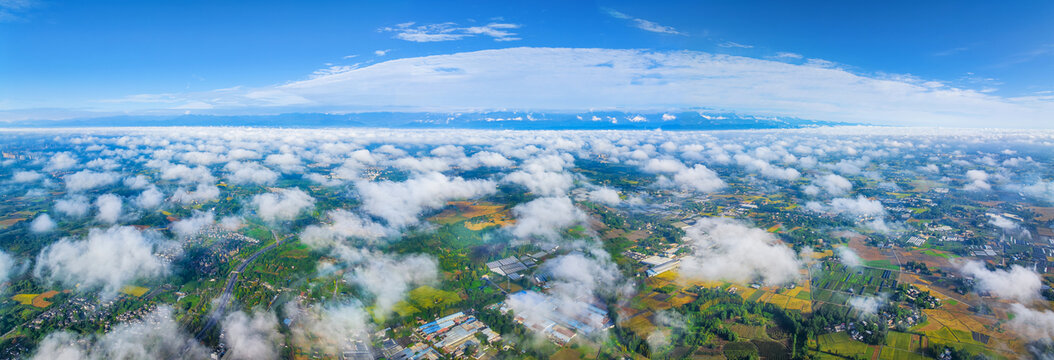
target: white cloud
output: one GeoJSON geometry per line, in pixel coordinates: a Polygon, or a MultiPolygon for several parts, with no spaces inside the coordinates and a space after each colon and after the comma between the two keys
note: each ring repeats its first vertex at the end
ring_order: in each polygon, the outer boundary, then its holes
{"type": "Polygon", "coordinates": [[[239,216],[235,216],[225,216],[219,220],[219,225],[224,229],[230,231],[235,231],[239,229],[243,226],[243,218],[239,216]]]}
{"type": "Polygon", "coordinates": [[[925,172],[933,174],[939,174],[940,170],[938,166],[934,164],[928,164],[925,166],[920,166],[918,169],[925,172]]]}
{"type": "Polygon", "coordinates": [[[411,157],[403,157],[392,162],[394,167],[405,170],[424,173],[431,172],[441,172],[449,170],[450,166],[449,162],[445,159],[430,157],[419,158],[411,157]]]}
{"type": "Polygon", "coordinates": [[[346,274],[346,278],[352,282],[359,285],[374,296],[375,314],[382,318],[388,315],[396,303],[403,299],[409,290],[413,287],[423,285],[434,284],[438,279],[438,265],[434,259],[428,256],[418,254],[399,257],[381,253],[373,253],[362,263],[346,274]]]}
{"type": "Polygon", "coordinates": [[[675,173],[686,168],[684,164],[675,159],[651,159],[646,162],[642,168],[643,171],[651,173],[675,173]]]}
{"type": "Polygon", "coordinates": [[[252,199],[251,203],[256,209],[256,214],[265,221],[291,220],[305,210],[313,208],[315,203],[315,199],[303,191],[297,188],[289,188],[287,189],[279,189],[273,193],[267,193],[255,195],[252,199]]]}
{"type": "Polygon", "coordinates": [[[375,240],[389,235],[391,231],[382,225],[343,209],[339,209],[328,212],[329,223],[325,224],[308,226],[300,233],[300,240],[307,245],[315,247],[332,247],[349,238],[356,238],[370,240],[375,240]]]}
{"type": "Polygon", "coordinates": [[[1025,194],[1034,198],[1049,202],[1054,202],[1054,182],[1050,181],[1038,181],[1032,184],[1020,187],[1021,191],[1025,194]]]}
{"type": "Polygon", "coordinates": [[[742,48],[747,49],[755,47],[753,45],[743,44],[738,43],[730,41],[726,41],[717,45],[720,47],[727,48],[742,48]]]}
{"type": "Polygon", "coordinates": [[[487,167],[504,168],[512,166],[513,162],[501,154],[485,151],[480,151],[467,158],[463,159],[459,164],[460,167],[464,169],[474,169],[480,167],[487,167]]]}
{"type": "Polygon", "coordinates": [[[374,51],[374,55],[379,57],[387,55],[387,53],[391,50],[389,49],[385,49],[383,50],[376,50],[374,51]]]}
{"type": "Polygon", "coordinates": [[[164,194],[155,186],[151,186],[142,192],[135,198],[134,203],[138,206],[144,209],[152,209],[160,206],[164,199],[164,194]]]}
{"type": "Polygon", "coordinates": [[[813,183],[827,193],[834,196],[839,196],[847,194],[852,188],[852,183],[847,179],[841,176],[834,174],[828,174],[814,178],[813,183]]]}
{"type": "Polygon", "coordinates": [[[122,200],[119,196],[112,194],[105,194],[98,197],[95,202],[95,206],[98,210],[96,217],[97,220],[112,224],[117,222],[121,215],[122,211],[122,200]]]}
{"type": "Polygon", "coordinates": [[[994,214],[987,214],[989,218],[989,224],[993,225],[1005,231],[1009,231],[1018,229],[1019,225],[1015,222],[1007,218],[1000,215],[994,214]]]}
{"type": "Polygon", "coordinates": [[[279,178],[279,174],[254,162],[245,162],[233,161],[226,164],[224,168],[229,174],[227,177],[230,182],[234,184],[252,184],[259,185],[272,184],[279,178]]]}
{"type": "Polygon", "coordinates": [[[192,151],[180,153],[178,157],[185,162],[200,165],[210,165],[215,163],[224,161],[224,159],[218,154],[210,152],[192,151]]]}
{"type": "MultiPolygon", "coordinates": [[[[619,282],[621,278],[617,268],[603,250],[593,250],[589,255],[578,252],[557,257],[544,263],[541,270],[551,274],[548,291],[544,293],[532,291],[518,292],[510,295],[505,303],[517,317],[521,317],[529,324],[545,324],[551,319],[555,319],[573,317],[595,328],[604,328],[603,319],[581,315],[591,313],[587,309],[599,296],[614,294],[620,290],[619,282]]],[[[602,337],[606,332],[600,331],[588,335],[602,337]]],[[[528,327],[535,330],[538,328],[528,327]]]]}
{"type": "Polygon", "coordinates": [[[778,52],[775,56],[776,58],[781,59],[791,59],[796,60],[801,59],[804,57],[801,55],[796,53],[788,52],[778,52]]]}
{"type": "Polygon", "coordinates": [[[81,240],[65,238],[44,248],[38,255],[34,272],[35,276],[62,283],[68,286],[78,285],[89,288],[101,288],[104,293],[113,295],[123,286],[137,279],[158,277],[168,272],[169,264],[165,259],[155,254],[155,250],[170,250],[168,242],[153,232],[143,233],[132,227],[124,226],[105,229],[91,229],[86,238],[81,240]]]}
{"type": "Polygon", "coordinates": [[[172,232],[182,237],[188,237],[196,234],[206,226],[215,224],[215,217],[213,211],[203,212],[195,209],[191,217],[176,221],[171,223],[169,227],[172,232]]]}
{"type": "Polygon", "coordinates": [[[871,200],[861,195],[854,198],[837,198],[832,200],[827,211],[834,214],[856,216],[884,216],[886,211],[882,203],[877,200],[871,200]]]}
{"type": "Polygon", "coordinates": [[[618,205],[621,201],[619,194],[616,190],[606,187],[599,187],[596,189],[591,191],[587,194],[589,200],[595,202],[606,205],[613,206],[618,205]]]}
{"type": "Polygon", "coordinates": [[[963,190],[970,191],[984,191],[991,190],[991,186],[988,182],[989,174],[982,170],[968,170],[966,174],[967,183],[963,186],[963,190]]]}
{"type": "Polygon", "coordinates": [[[793,250],[782,243],[773,235],[761,229],[751,227],[737,221],[726,218],[703,218],[686,230],[685,242],[692,244],[694,248],[692,255],[683,258],[680,266],[679,275],[691,279],[720,280],[746,283],[756,279],[770,285],[784,284],[797,278],[802,264],[793,250]]]}
{"type": "Polygon", "coordinates": [[[1054,338],[1054,311],[1046,310],[1033,310],[1028,308],[1021,304],[1016,303],[1011,305],[1010,310],[1015,316],[1008,324],[1014,331],[1030,340],[1041,341],[1050,344],[1054,338]]]}
{"type": "Polygon", "coordinates": [[[964,276],[973,277],[976,282],[976,289],[988,292],[997,297],[1023,302],[1030,302],[1039,298],[1042,282],[1040,275],[1033,271],[1014,264],[1009,270],[998,269],[991,271],[985,268],[984,263],[977,261],[969,261],[961,265],[960,270],[964,276]]]}
{"type": "MultiPolygon", "coordinates": [[[[203,101],[214,104],[218,111],[308,111],[320,109],[346,110],[463,111],[486,109],[577,110],[590,109],[654,109],[687,108],[704,104],[715,108],[734,109],[758,114],[895,125],[938,125],[962,127],[990,127],[993,119],[1001,119],[1001,127],[1039,127],[1048,123],[1050,113],[1054,113],[1054,101],[1044,96],[1004,97],[951,87],[931,88],[913,80],[855,74],[842,69],[791,64],[778,61],[686,51],[543,48],[507,48],[442,55],[397,59],[317,77],[258,88],[236,88],[178,95],[177,102],[203,101]],[[295,103],[248,96],[261,90],[279,94],[281,99],[300,99],[295,103]]],[[[172,108],[172,102],[139,103],[117,102],[122,111],[137,112],[172,108]]]]}
{"type": "Polygon", "coordinates": [[[127,177],[123,180],[123,184],[127,187],[133,189],[144,189],[152,185],[151,184],[150,180],[146,177],[142,175],[136,175],[134,176],[127,177]]]}
{"type": "Polygon", "coordinates": [[[42,213],[35,218],[30,225],[30,231],[34,233],[44,233],[52,231],[55,228],[56,224],[47,213],[42,213]]]}
{"type": "Polygon", "coordinates": [[[836,248],[836,252],[840,261],[845,265],[852,268],[856,268],[863,265],[863,260],[850,248],[846,246],[836,248]]]}
{"type": "MultiPolygon", "coordinates": [[[[195,189],[192,191],[182,187],[178,188],[173,194],[170,199],[175,202],[185,204],[198,203],[213,200],[219,197],[220,193],[219,187],[206,183],[201,183],[196,185],[195,189]]],[[[146,195],[146,190],[141,196],[141,197],[146,195]]],[[[150,195],[154,195],[152,192],[150,195]]]]}
{"type": "Polygon", "coordinates": [[[197,166],[192,168],[182,164],[165,164],[161,170],[161,178],[165,180],[175,180],[182,184],[201,183],[211,183],[215,182],[215,177],[213,177],[208,169],[202,166],[197,166]]]}
{"type": "Polygon", "coordinates": [[[79,195],[74,195],[64,199],[60,199],[55,202],[54,209],[58,212],[67,216],[76,217],[82,217],[88,213],[90,205],[86,197],[79,195]]]}
{"type": "Polygon", "coordinates": [[[571,202],[570,198],[564,197],[542,197],[514,207],[511,212],[516,216],[516,223],[510,230],[515,237],[522,239],[533,237],[539,237],[549,240],[554,240],[560,238],[560,230],[567,228],[574,225],[584,223],[587,216],[571,202]]]}
{"type": "Polygon", "coordinates": [[[787,181],[794,180],[800,177],[800,172],[792,168],[785,168],[773,165],[767,161],[745,154],[736,154],[733,159],[740,165],[751,171],[755,171],[768,178],[787,181]]]}
{"type": "Polygon", "coordinates": [[[273,154],[269,155],[264,159],[265,163],[277,166],[284,172],[298,172],[302,169],[301,165],[302,163],[300,158],[294,154],[286,153],[279,154],[273,154]]]}
{"type": "Polygon", "coordinates": [[[883,297],[871,296],[853,296],[848,300],[848,305],[861,313],[861,316],[866,316],[875,315],[878,311],[887,301],[887,299],[883,297]]]}
{"type": "Polygon", "coordinates": [[[164,304],[137,321],[118,324],[110,331],[101,335],[82,335],[61,331],[49,334],[42,340],[32,358],[34,360],[115,359],[164,359],[181,358],[208,359],[210,351],[181,329],[181,325],[173,319],[173,309],[164,304]]]}
{"type": "MultiPolygon", "coordinates": [[[[0,284],[6,283],[10,278],[11,276],[17,274],[15,273],[20,272],[25,269],[19,267],[15,258],[9,254],[3,251],[0,251],[0,284]]],[[[1,284],[0,286],[0,290],[4,290],[1,284]]]]}
{"type": "Polygon", "coordinates": [[[71,153],[67,152],[60,152],[53,155],[50,159],[45,169],[46,171],[65,170],[76,166],[78,162],[76,158],[73,157],[71,153]]]}
{"type": "Polygon", "coordinates": [[[34,182],[43,178],[43,174],[33,171],[17,171],[12,175],[12,180],[17,183],[27,183],[34,182]]]}
{"type": "Polygon", "coordinates": [[[545,196],[553,196],[566,194],[573,185],[574,180],[570,174],[564,172],[536,171],[528,171],[520,170],[508,174],[504,179],[505,181],[521,185],[527,188],[529,192],[545,196]]]}
{"type": "MultiPolygon", "coordinates": [[[[415,42],[430,42],[453,41],[483,35],[491,38],[496,41],[511,41],[520,40],[516,33],[511,31],[522,27],[518,24],[504,23],[491,23],[479,26],[462,27],[455,23],[451,22],[422,25],[417,25],[413,22],[409,22],[381,28],[378,31],[395,33],[395,38],[415,42]]],[[[374,53],[378,56],[382,56],[387,53],[387,49],[382,53],[374,53]]]]}
{"type": "Polygon", "coordinates": [[[727,186],[727,184],[712,170],[701,164],[697,164],[691,168],[685,168],[677,172],[673,177],[674,183],[678,184],[682,189],[707,193],[715,192],[727,186]]]}
{"type": "Polygon", "coordinates": [[[635,27],[642,30],[657,33],[679,35],[685,35],[672,27],[664,26],[654,22],[630,16],[610,8],[602,8],[609,15],[615,18],[629,21],[635,27]]]}
{"type": "Polygon", "coordinates": [[[284,314],[292,320],[291,329],[294,343],[309,343],[323,352],[334,357],[340,354],[348,339],[357,339],[368,340],[365,333],[371,328],[370,316],[359,303],[353,302],[337,304],[319,305],[308,308],[303,307],[295,301],[289,301],[284,307],[284,314]]]}
{"type": "Polygon", "coordinates": [[[223,358],[234,360],[270,360],[279,358],[278,348],[282,341],[282,336],[278,331],[278,322],[276,317],[273,313],[266,311],[257,311],[250,314],[240,311],[235,311],[224,318],[222,323],[223,339],[228,347],[228,351],[223,358]]]}
{"type": "Polygon", "coordinates": [[[471,198],[492,194],[497,191],[496,182],[488,180],[465,180],[459,177],[450,178],[440,173],[433,172],[419,175],[402,182],[383,181],[379,182],[360,181],[356,183],[356,189],[362,201],[362,207],[367,213],[384,219],[388,226],[398,228],[418,223],[418,214],[427,209],[437,209],[443,206],[448,200],[471,198]]]}
{"type": "Polygon", "coordinates": [[[68,191],[77,192],[96,188],[110,185],[116,183],[120,178],[117,173],[109,172],[96,172],[89,170],[82,170],[65,177],[65,184],[68,191]]]}

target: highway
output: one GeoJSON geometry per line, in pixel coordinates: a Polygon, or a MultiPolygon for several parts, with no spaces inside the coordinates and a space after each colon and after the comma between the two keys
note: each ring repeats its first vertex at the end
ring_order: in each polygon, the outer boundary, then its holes
{"type": "Polygon", "coordinates": [[[221,320],[224,315],[238,281],[241,273],[258,257],[264,253],[279,246],[285,238],[280,239],[273,229],[271,231],[276,241],[273,243],[260,249],[247,258],[239,265],[237,269],[231,272],[229,276],[223,293],[220,298],[218,306],[212,311],[206,324],[197,334],[195,339],[201,341],[208,332],[221,320]]]}

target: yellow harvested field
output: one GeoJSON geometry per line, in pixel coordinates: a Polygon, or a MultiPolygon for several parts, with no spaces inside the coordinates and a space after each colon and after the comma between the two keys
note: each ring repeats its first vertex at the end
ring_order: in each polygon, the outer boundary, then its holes
{"type": "Polygon", "coordinates": [[[806,313],[811,312],[811,301],[794,298],[789,298],[785,307],[787,309],[798,310],[806,313]]]}
{"type": "Polygon", "coordinates": [[[26,218],[13,218],[9,219],[6,219],[0,220],[0,229],[5,229],[19,222],[26,220],[26,218]]]}
{"type": "Polygon", "coordinates": [[[516,223],[514,218],[509,217],[509,212],[507,210],[486,216],[486,220],[477,222],[470,221],[466,221],[464,225],[468,230],[479,231],[491,226],[497,226],[502,227],[516,223]]]}
{"type": "Polygon", "coordinates": [[[33,298],[34,298],[39,295],[37,294],[17,294],[12,297],[12,299],[24,305],[31,305],[33,298]]]}
{"type": "Polygon", "coordinates": [[[650,311],[645,311],[631,318],[628,322],[627,326],[634,332],[643,337],[647,337],[657,327],[648,319],[654,314],[650,311]]]}
{"type": "Polygon", "coordinates": [[[676,272],[677,271],[670,271],[664,272],[650,278],[651,279],[669,281],[673,281],[679,278],[676,272]]]}
{"type": "Polygon", "coordinates": [[[640,301],[649,309],[660,310],[665,310],[670,308],[673,306],[669,302],[657,300],[652,297],[654,296],[648,296],[640,301]]]}
{"type": "Polygon", "coordinates": [[[755,292],[760,291],[755,289],[747,287],[749,288],[743,288],[739,290],[738,294],[745,299],[747,299],[751,297],[755,292]]]}
{"type": "Polygon", "coordinates": [[[669,301],[674,307],[679,307],[690,303],[695,300],[694,296],[682,293],[671,298],[669,301]]]}
{"type": "Polygon", "coordinates": [[[120,291],[121,293],[137,297],[141,297],[149,291],[149,288],[128,285],[123,287],[120,291]]]}
{"type": "Polygon", "coordinates": [[[451,201],[447,203],[447,207],[452,207],[429,219],[441,224],[449,224],[468,219],[494,214],[502,211],[505,207],[501,205],[482,202],[462,201],[451,201]]]}
{"type": "Polygon", "coordinates": [[[961,314],[955,314],[939,309],[926,309],[923,310],[930,322],[937,322],[948,328],[948,329],[968,332],[972,330],[960,321],[961,314]]]}
{"type": "Polygon", "coordinates": [[[52,303],[46,300],[60,293],[54,290],[53,290],[40,294],[18,294],[13,296],[12,299],[24,305],[31,305],[40,308],[45,308],[51,305],[52,303]]]}
{"type": "Polygon", "coordinates": [[[789,299],[786,295],[780,294],[772,294],[765,302],[775,305],[782,308],[786,308],[786,305],[789,299]]]}

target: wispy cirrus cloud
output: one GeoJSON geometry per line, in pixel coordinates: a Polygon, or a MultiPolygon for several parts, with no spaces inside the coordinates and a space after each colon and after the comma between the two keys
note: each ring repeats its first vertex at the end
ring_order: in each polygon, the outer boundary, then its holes
{"type": "Polygon", "coordinates": [[[936,52],[932,54],[933,56],[942,57],[954,55],[958,54],[965,51],[969,50],[969,47],[957,47],[948,49],[936,52]]]}
{"type": "Polygon", "coordinates": [[[718,45],[719,47],[728,48],[745,48],[747,49],[755,47],[753,45],[743,44],[730,41],[726,41],[718,45]]]}
{"type": "Polygon", "coordinates": [[[774,57],[778,59],[798,60],[803,58],[803,55],[795,53],[789,52],[778,52],[774,57]]]}
{"type": "Polygon", "coordinates": [[[18,22],[26,20],[26,12],[40,5],[36,0],[0,0],[0,23],[11,22],[18,22]]]}
{"type": "Polygon", "coordinates": [[[629,21],[635,27],[642,30],[658,33],[678,35],[687,35],[672,27],[663,25],[647,20],[630,16],[619,11],[609,8],[602,8],[603,11],[609,15],[615,18],[629,21]]]}
{"type": "Polygon", "coordinates": [[[490,37],[495,41],[511,41],[520,40],[517,34],[511,31],[522,27],[518,24],[494,22],[485,25],[464,27],[452,22],[419,25],[414,22],[407,22],[377,29],[382,32],[390,32],[395,33],[395,38],[413,42],[436,42],[460,40],[471,37],[484,36],[490,37]]]}

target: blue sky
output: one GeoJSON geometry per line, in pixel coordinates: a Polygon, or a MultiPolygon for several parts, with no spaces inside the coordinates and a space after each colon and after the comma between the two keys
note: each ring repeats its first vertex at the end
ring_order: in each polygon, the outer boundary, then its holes
{"type": "Polygon", "coordinates": [[[697,107],[838,120],[899,124],[982,126],[996,116],[1014,117],[1021,127],[1054,127],[1054,5],[1046,1],[983,2],[977,1],[881,2],[760,2],[732,1],[646,2],[387,2],[85,1],[0,0],[0,119],[12,120],[119,114],[212,113],[272,113],[290,111],[326,111],[421,110],[454,111],[504,109],[569,111],[608,108],[647,111],[697,107]],[[547,99],[516,92],[514,82],[528,77],[523,91],[547,92],[551,87],[561,99],[547,99]],[[607,72],[570,80],[587,65],[603,65],[607,72]],[[533,58],[515,68],[501,65],[524,56],[533,58]],[[638,86],[627,90],[607,78],[621,79],[638,86]],[[726,97],[709,87],[739,88],[726,97]],[[551,74],[564,74],[564,81],[545,81],[551,74]],[[422,76],[407,76],[424,68],[435,70],[422,76]],[[587,53],[574,50],[583,48],[613,50],[587,53]],[[772,81],[773,74],[790,74],[782,81],[772,81]],[[554,52],[538,52],[536,48],[563,48],[554,52]],[[699,70],[680,73],[675,65],[699,70]],[[860,93],[858,98],[844,96],[846,91],[860,93]],[[448,56],[432,61],[421,56],[448,56]],[[463,97],[447,95],[458,90],[463,97]]]}

